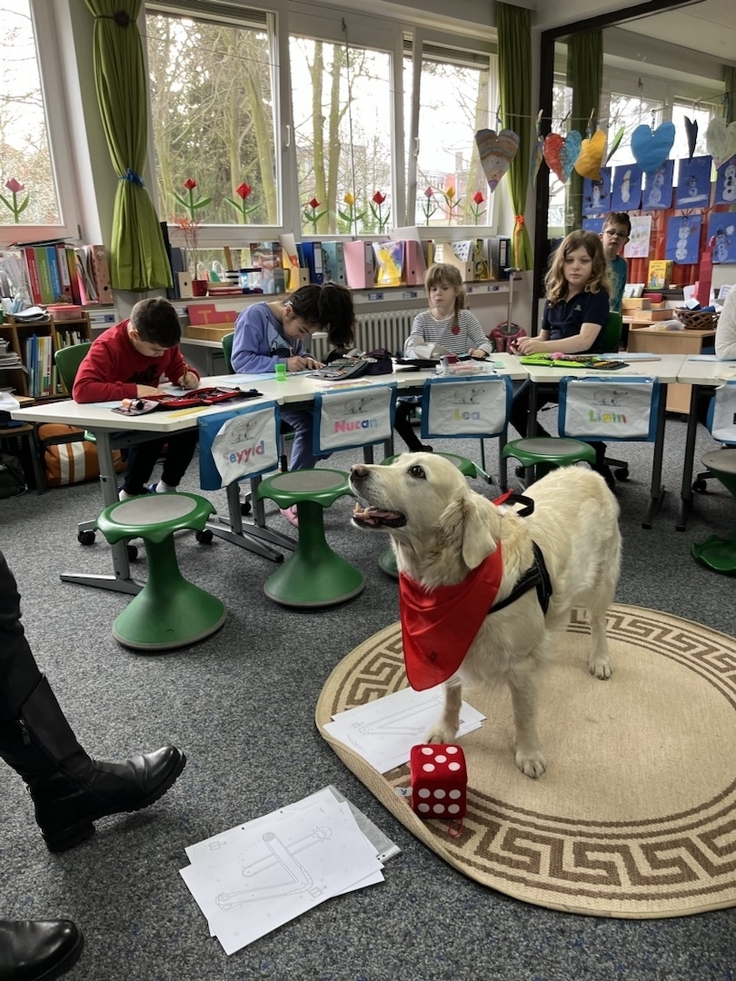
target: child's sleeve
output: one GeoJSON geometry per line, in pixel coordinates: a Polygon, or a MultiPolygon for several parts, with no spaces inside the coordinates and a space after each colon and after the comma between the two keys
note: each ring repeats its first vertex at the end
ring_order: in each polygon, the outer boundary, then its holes
{"type": "Polygon", "coordinates": [[[194,367],[188,364],[184,358],[179,347],[179,346],[170,349],[170,355],[162,373],[172,384],[177,385],[182,377],[188,372],[192,372],[199,378],[201,378],[200,372],[194,367]]]}
{"type": "Polygon", "coordinates": [[[76,375],[72,392],[72,398],[79,403],[119,401],[125,398],[137,398],[137,383],[114,380],[115,376],[121,373],[115,357],[108,345],[93,343],[89,351],[81,363],[76,375]]]}
{"type": "Polygon", "coordinates": [[[424,321],[422,315],[420,314],[414,318],[410,334],[404,345],[404,358],[415,358],[418,356],[416,350],[416,345],[426,343],[424,332],[424,321]]]}
{"type": "Polygon", "coordinates": [[[463,319],[466,321],[467,337],[467,349],[480,349],[489,354],[494,353],[494,345],[489,339],[478,320],[472,312],[466,310],[462,312],[466,315],[463,319]]]}
{"type": "Polygon", "coordinates": [[[268,319],[254,308],[246,308],[235,321],[235,335],[231,358],[232,368],[235,373],[273,373],[277,363],[286,363],[287,358],[271,355],[268,333],[268,319]]]}

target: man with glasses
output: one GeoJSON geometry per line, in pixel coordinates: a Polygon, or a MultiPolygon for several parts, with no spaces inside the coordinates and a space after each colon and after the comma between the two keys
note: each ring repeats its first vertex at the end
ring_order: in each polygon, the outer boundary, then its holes
{"type": "Polygon", "coordinates": [[[604,250],[613,287],[613,291],[609,303],[609,310],[621,313],[623,294],[627,279],[627,262],[620,253],[625,245],[629,241],[631,226],[629,215],[622,212],[610,214],[606,220],[601,235],[604,250]]]}

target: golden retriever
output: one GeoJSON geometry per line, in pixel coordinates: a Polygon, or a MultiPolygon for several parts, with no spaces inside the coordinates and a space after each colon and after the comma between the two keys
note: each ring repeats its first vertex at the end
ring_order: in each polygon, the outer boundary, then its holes
{"type": "Polygon", "coordinates": [[[591,631],[588,671],[599,679],[608,679],[612,672],[606,637],[606,610],[613,601],[619,574],[621,550],[617,503],[602,477],[587,468],[569,467],[555,470],[528,488],[524,494],[535,502],[532,515],[522,517],[515,509],[498,506],[474,491],[456,467],[437,453],[404,453],[390,466],[358,464],[351,468],[350,483],[354,494],[369,506],[356,505],[352,523],[361,529],[389,531],[400,572],[429,592],[464,582],[500,545],[502,569],[494,606],[510,596],[521,577],[534,565],[534,542],[541,551],[552,589],[547,612],[543,614],[536,588],[531,588],[500,610],[487,614],[457,671],[445,681],[445,710],[425,738],[430,742],[452,742],[458,731],[462,684],[488,683],[499,678],[509,683],[516,729],[516,765],[529,777],[538,777],[547,769],[536,726],[540,671],[551,654],[551,631],[564,630],[572,607],[581,606],[588,609],[591,631]]]}

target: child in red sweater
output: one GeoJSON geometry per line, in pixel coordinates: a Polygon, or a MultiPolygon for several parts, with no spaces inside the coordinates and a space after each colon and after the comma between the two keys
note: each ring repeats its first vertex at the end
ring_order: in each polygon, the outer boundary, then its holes
{"type": "MultiPolygon", "coordinates": [[[[162,377],[183,389],[197,389],[200,379],[198,372],[186,364],[179,347],[181,330],[177,313],[171,304],[163,298],[150,298],[138,302],[132,309],[130,318],[108,329],[96,338],[78,370],[72,392],[74,400],[81,403],[104,402],[162,394],[159,384],[162,377]]],[[[167,448],[161,480],[150,488],[158,492],[175,492],[195,452],[198,434],[195,429],[140,443],[129,448],[120,499],[124,500],[148,492],[146,484],[165,444],[167,448]]]]}

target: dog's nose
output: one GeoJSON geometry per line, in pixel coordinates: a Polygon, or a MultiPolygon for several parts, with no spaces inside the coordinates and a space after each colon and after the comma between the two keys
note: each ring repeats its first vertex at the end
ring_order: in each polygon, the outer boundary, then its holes
{"type": "Polygon", "coordinates": [[[362,464],[356,464],[351,466],[350,472],[352,480],[358,481],[366,479],[369,473],[368,468],[362,464]]]}

